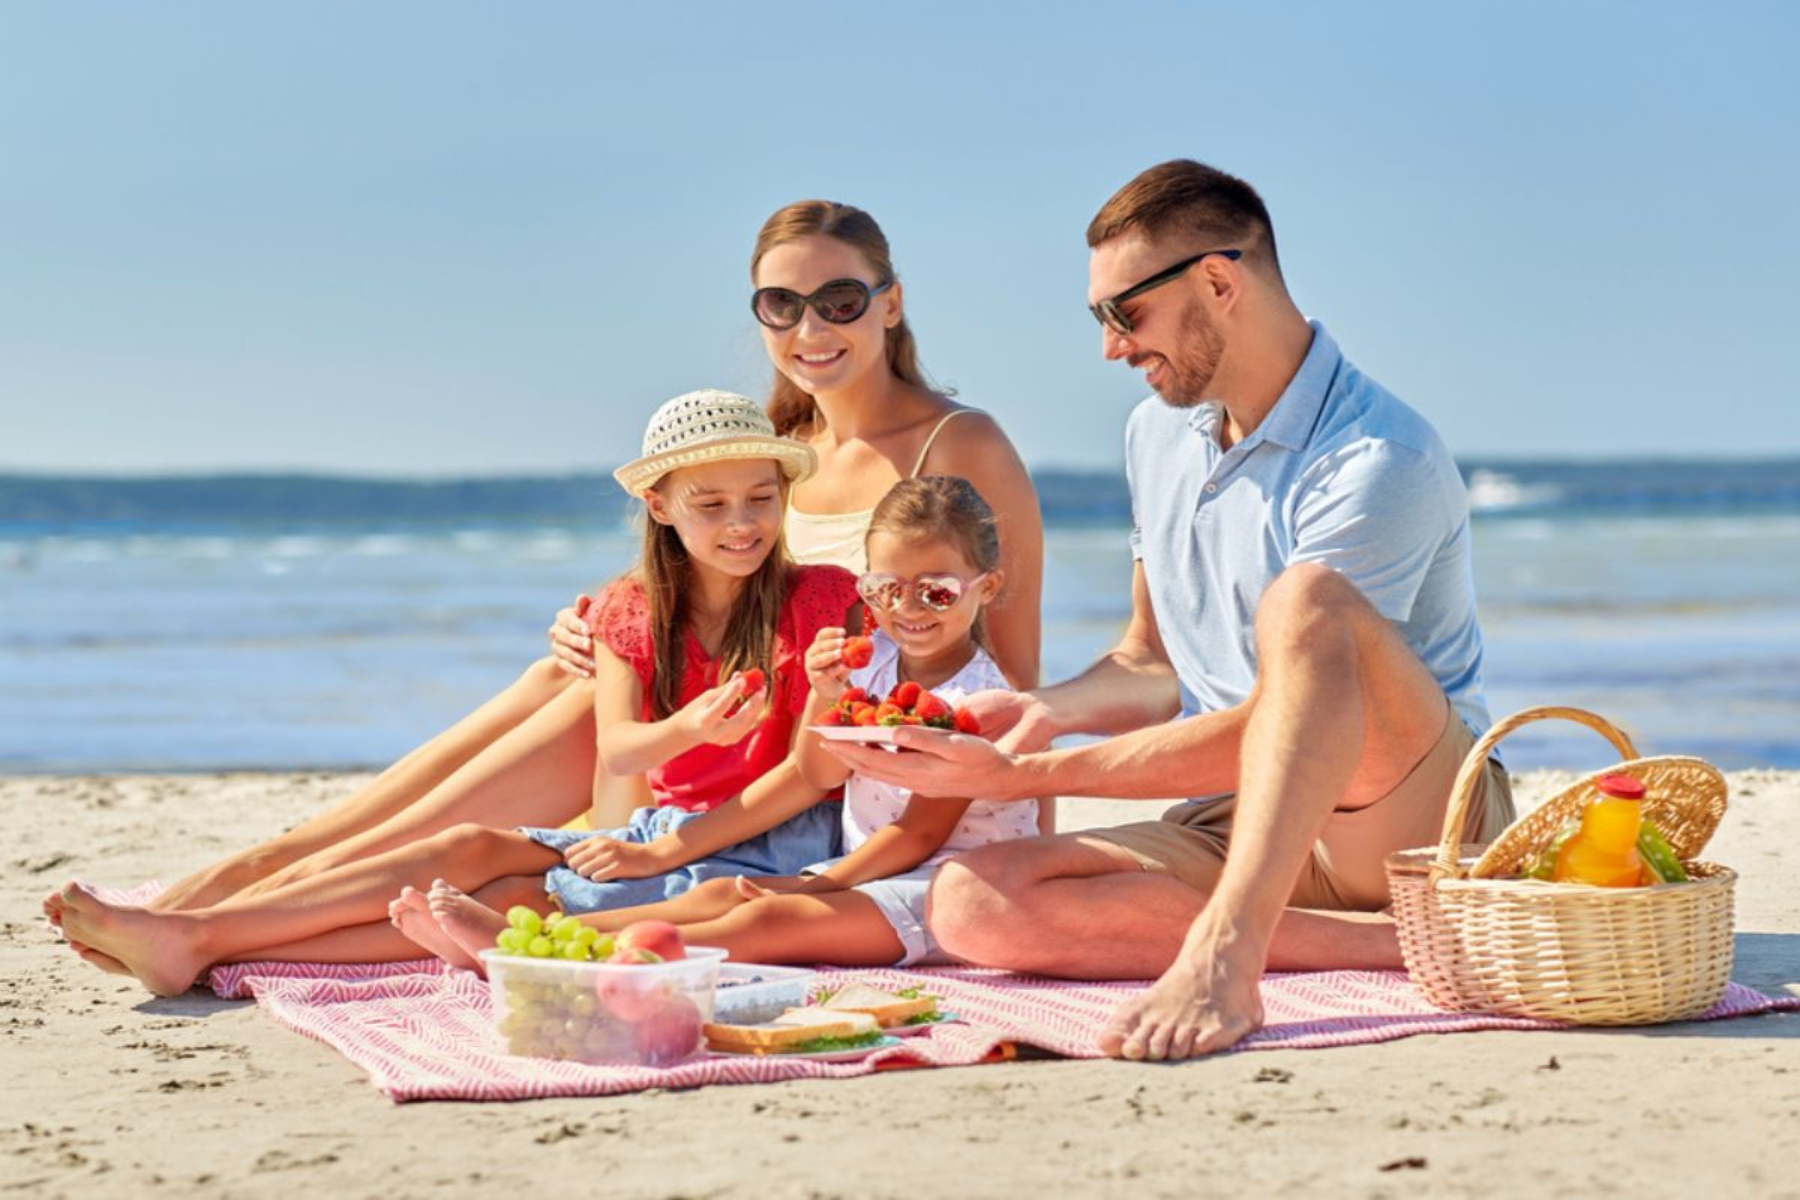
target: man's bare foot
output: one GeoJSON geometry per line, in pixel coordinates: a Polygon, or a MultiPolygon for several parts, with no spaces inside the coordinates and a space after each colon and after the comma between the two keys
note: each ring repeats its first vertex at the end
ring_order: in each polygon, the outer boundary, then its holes
{"type": "Polygon", "coordinates": [[[473,970],[480,970],[480,961],[466,951],[441,929],[429,908],[426,894],[408,885],[389,906],[390,922],[404,935],[427,951],[453,966],[473,970]]]}
{"type": "MultiPolygon", "coordinates": [[[[153,912],[104,902],[73,881],[61,888],[61,925],[69,942],[121,965],[157,996],[175,996],[190,990],[209,963],[199,947],[198,930],[186,914],[153,912]]],[[[84,960],[103,965],[84,954],[84,960]]]]}
{"type": "Polygon", "coordinates": [[[498,934],[508,926],[505,916],[471,897],[440,878],[432,883],[427,899],[429,909],[440,930],[471,956],[478,956],[480,950],[494,947],[498,934]]]}
{"type": "Polygon", "coordinates": [[[1209,954],[1196,963],[1186,947],[1180,959],[1143,993],[1122,1004],[1098,1039],[1099,1048],[1112,1057],[1140,1060],[1184,1059],[1227,1049],[1264,1024],[1259,988],[1262,965],[1257,956],[1209,954]]]}

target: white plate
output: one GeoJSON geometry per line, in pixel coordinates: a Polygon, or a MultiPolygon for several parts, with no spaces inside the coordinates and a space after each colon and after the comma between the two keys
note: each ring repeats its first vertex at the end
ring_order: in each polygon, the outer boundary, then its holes
{"type": "Polygon", "coordinates": [[[706,1054],[717,1057],[752,1059],[799,1059],[826,1062],[846,1062],[857,1061],[878,1051],[901,1044],[899,1038],[885,1033],[881,1039],[870,1046],[803,1053],[797,1052],[758,1054],[746,1051],[732,1051],[706,1047],[706,1054]]]}
{"type": "Polygon", "coordinates": [[[890,744],[894,742],[894,735],[902,728],[913,728],[929,732],[948,733],[953,732],[948,730],[937,730],[927,726],[830,726],[814,725],[806,727],[809,731],[817,733],[827,740],[874,744],[890,744]]]}
{"type": "Polygon", "coordinates": [[[919,1036],[939,1025],[957,1023],[962,1020],[957,1013],[949,1011],[940,1011],[939,1017],[934,1020],[915,1024],[891,1026],[886,1029],[886,1033],[898,1037],[919,1036]]]}

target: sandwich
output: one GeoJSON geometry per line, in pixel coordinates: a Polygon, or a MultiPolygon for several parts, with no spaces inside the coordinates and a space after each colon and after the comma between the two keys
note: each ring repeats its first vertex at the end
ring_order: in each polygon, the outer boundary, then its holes
{"type": "Polygon", "coordinates": [[[874,1017],[859,1012],[827,1010],[811,1006],[791,1009],[769,1022],[747,1025],[707,1023],[702,1028],[709,1049],[733,1053],[759,1055],[818,1052],[865,1048],[878,1044],[884,1035],[874,1017]]]}
{"type": "Polygon", "coordinates": [[[874,1018],[881,1028],[927,1023],[941,1019],[937,997],[922,993],[918,987],[910,988],[898,993],[892,993],[861,983],[852,983],[815,1001],[815,1006],[828,1011],[865,1014],[874,1018]]]}

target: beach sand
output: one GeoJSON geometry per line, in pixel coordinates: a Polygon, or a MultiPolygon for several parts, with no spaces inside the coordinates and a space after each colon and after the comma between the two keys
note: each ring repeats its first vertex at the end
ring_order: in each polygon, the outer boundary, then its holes
{"type": "MultiPolygon", "coordinates": [[[[39,1197],[465,1196],[524,1195],[845,1197],[1331,1195],[1671,1195],[1800,1196],[1800,1013],[1644,1030],[1461,1034],[1342,1049],[1243,1053],[1178,1065],[1045,1061],[823,1081],[506,1104],[391,1104],[334,1050],[282,1029],[249,1002],[223,1003],[203,991],[164,1001],[81,963],[52,937],[36,914],[39,896],[71,875],[120,886],[179,874],[311,813],[358,782],[353,775],[228,775],[0,779],[0,843],[6,846],[0,1028],[6,1092],[0,1102],[0,1194],[39,1197]]],[[[1731,775],[1733,808],[1707,856],[1740,870],[1736,980],[1775,994],[1800,992],[1799,773],[1755,771],[1731,775]]],[[[1156,813],[1154,804],[1065,800],[1066,828],[1156,813]]],[[[1554,792],[1558,778],[1540,772],[1519,781],[1525,803],[1554,792]]]]}

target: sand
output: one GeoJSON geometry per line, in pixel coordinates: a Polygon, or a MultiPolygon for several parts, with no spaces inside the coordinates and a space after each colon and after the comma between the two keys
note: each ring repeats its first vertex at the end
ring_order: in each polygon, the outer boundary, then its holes
{"type": "MultiPolygon", "coordinates": [[[[8,982],[0,1008],[5,1088],[0,1104],[0,1194],[39,1197],[469,1196],[522,1195],[849,1197],[1331,1195],[1619,1195],[1800,1196],[1800,1013],[1644,1030],[1462,1034],[1343,1049],[1238,1053],[1180,1065],[1045,1061],[825,1081],[507,1104],[391,1104],[335,1051],[282,1029],[249,1002],[225,1003],[202,991],[165,1001],[77,961],[36,918],[38,896],[71,875],[119,885],[179,874],[295,821],[358,782],[352,775],[232,775],[0,779],[0,839],[7,847],[0,966],[8,982]]],[[[1733,809],[1708,856],[1740,869],[1737,980],[1775,994],[1800,992],[1800,896],[1791,869],[1800,840],[1800,773],[1734,773],[1733,809]]],[[[1065,801],[1071,823],[1100,824],[1156,811],[1153,805],[1065,801]]],[[[1523,801],[1550,794],[1557,780],[1541,773],[1519,781],[1523,801]]]]}

